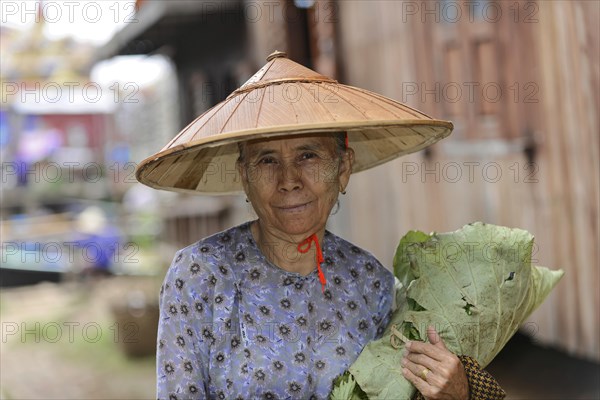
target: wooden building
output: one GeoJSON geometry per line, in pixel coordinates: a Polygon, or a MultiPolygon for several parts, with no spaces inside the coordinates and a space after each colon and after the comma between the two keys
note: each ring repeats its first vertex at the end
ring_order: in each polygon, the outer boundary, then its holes
{"type": "Polygon", "coordinates": [[[526,330],[537,339],[583,357],[600,360],[599,237],[599,92],[599,3],[585,1],[517,2],[481,2],[480,8],[470,9],[461,2],[341,2],[337,3],[337,51],[342,82],[367,88],[407,103],[437,118],[452,120],[457,127],[451,136],[428,150],[357,175],[352,180],[336,221],[349,238],[371,250],[389,266],[398,240],[407,230],[442,231],[454,230],[469,222],[477,220],[530,230],[537,239],[533,257],[537,264],[566,270],[565,277],[542,307],[532,315],[526,330]]]}

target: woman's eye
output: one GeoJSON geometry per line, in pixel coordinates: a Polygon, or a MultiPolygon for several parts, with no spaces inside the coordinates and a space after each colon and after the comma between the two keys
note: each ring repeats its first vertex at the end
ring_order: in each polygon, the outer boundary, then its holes
{"type": "Polygon", "coordinates": [[[275,163],[275,159],[271,157],[265,157],[259,160],[259,164],[271,164],[275,163]]]}
{"type": "Polygon", "coordinates": [[[306,160],[311,159],[316,157],[316,155],[315,153],[307,152],[308,153],[303,153],[301,156],[301,160],[306,160]]]}

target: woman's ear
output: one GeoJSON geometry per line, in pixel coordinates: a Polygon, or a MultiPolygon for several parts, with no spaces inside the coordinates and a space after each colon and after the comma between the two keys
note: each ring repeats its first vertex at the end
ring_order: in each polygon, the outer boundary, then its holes
{"type": "Polygon", "coordinates": [[[354,158],[355,154],[352,148],[348,147],[345,152],[345,153],[342,157],[340,164],[339,171],[339,179],[341,184],[346,187],[349,181],[350,176],[352,172],[352,168],[354,163],[354,158]]]}

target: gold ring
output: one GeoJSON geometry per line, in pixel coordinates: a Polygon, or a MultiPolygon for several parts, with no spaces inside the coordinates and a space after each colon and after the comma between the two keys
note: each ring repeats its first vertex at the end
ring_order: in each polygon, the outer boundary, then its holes
{"type": "Polygon", "coordinates": [[[425,380],[426,380],[427,375],[430,371],[426,368],[422,370],[421,375],[424,381],[425,380]]]}

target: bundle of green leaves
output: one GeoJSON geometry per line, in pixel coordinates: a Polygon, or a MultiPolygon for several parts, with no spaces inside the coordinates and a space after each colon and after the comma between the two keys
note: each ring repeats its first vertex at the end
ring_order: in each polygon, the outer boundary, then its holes
{"type": "Polygon", "coordinates": [[[397,307],[382,337],[368,344],[351,367],[335,381],[330,398],[334,400],[381,399],[411,399],[416,389],[400,372],[405,340],[426,340],[428,326],[434,326],[448,349],[456,354],[472,356],[483,368],[489,364],[532,312],[541,304],[563,275],[563,270],[554,270],[532,265],[533,236],[526,231],[477,222],[453,232],[428,234],[418,231],[410,231],[400,241],[394,259],[394,274],[399,281],[396,292],[397,307]]]}

